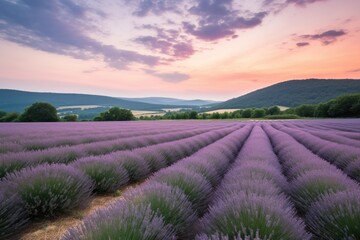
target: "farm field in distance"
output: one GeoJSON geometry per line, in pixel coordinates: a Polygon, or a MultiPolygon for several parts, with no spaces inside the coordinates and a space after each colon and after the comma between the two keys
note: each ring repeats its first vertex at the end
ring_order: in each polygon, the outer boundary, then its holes
{"type": "Polygon", "coordinates": [[[235,240],[244,239],[286,239],[290,240],[323,239],[360,239],[360,119],[331,119],[327,120],[249,121],[162,121],[39,123],[0,123],[0,239],[95,239],[158,239],[235,240]],[[50,231],[37,227],[50,223],[54,223],[50,231]],[[75,215],[78,221],[66,222],[67,217],[75,215]],[[95,200],[99,203],[94,207],[95,200]]]}

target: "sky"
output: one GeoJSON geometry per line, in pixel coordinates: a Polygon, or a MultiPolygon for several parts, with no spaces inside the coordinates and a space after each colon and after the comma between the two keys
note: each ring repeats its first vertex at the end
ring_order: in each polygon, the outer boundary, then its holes
{"type": "Polygon", "coordinates": [[[84,93],[122,97],[144,97],[157,96],[196,99],[227,100],[270,85],[292,79],[324,78],[329,79],[360,78],[360,0],[166,0],[7,0],[0,0],[0,88],[15,89],[32,91],[84,93]]]}

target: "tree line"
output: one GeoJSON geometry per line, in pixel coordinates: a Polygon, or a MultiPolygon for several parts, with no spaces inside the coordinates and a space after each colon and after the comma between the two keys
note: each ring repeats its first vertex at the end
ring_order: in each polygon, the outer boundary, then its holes
{"type": "MultiPolygon", "coordinates": [[[[238,119],[242,118],[247,119],[253,118],[258,119],[295,119],[300,117],[323,118],[337,118],[360,117],[360,94],[348,94],[336,98],[324,103],[316,104],[304,104],[297,107],[287,109],[283,111],[277,106],[266,108],[253,108],[241,109],[231,112],[200,113],[196,111],[174,112],[169,112],[161,116],[143,116],[136,118],[130,110],[117,107],[113,107],[101,113],[92,120],[97,121],[126,121],[139,119],[140,120],[170,120],[193,119],[238,119]]],[[[55,107],[48,103],[37,102],[26,108],[22,114],[13,112],[7,113],[0,110],[0,122],[46,122],[69,121],[77,121],[77,115],[72,114],[64,116],[60,118],[55,107]]]]}
{"type": "MultiPolygon", "coordinates": [[[[26,108],[22,114],[17,113],[13,112],[8,113],[0,110],[0,122],[57,122],[61,121],[70,122],[77,121],[77,115],[73,114],[67,115],[60,117],[58,116],[56,108],[52,105],[48,103],[41,102],[37,102],[26,108]]],[[[108,110],[104,112],[100,113],[100,115],[94,118],[94,121],[120,121],[135,120],[135,118],[131,111],[126,109],[122,109],[117,107],[113,107],[108,110]]]]}

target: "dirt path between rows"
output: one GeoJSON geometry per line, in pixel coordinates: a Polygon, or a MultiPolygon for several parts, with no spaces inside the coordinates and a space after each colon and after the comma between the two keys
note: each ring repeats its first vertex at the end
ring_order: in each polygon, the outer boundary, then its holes
{"type": "Polygon", "coordinates": [[[88,207],[84,209],[79,211],[75,211],[71,214],[54,219],[40,220],[32,223],[19,235],[17,239],[24,240],[56,240],[61,238],[68,228],[73,227],[81,223],[82,220],[100,208],[108,206],[114,202],[123,198],[122,194],[127,191],[145,182],[145,180],[143,181],[126,186],[119,190],[117,193],[99,196],[100,195],[95,195],[90,201],[88,207]]]}

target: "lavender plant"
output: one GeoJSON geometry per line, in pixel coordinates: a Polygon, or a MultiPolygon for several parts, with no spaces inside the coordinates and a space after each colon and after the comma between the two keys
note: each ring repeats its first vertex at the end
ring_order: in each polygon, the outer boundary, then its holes
{"type": "Polygon", "coordinates": [[[129,182],[129,177],[127,172],[122,166],[119,162],[109,158],[93,157],[89,157],[78,160],[71,165],[80,170],[91,179],[94,186],[93,191],[97,193],[107,193],[114,192],[129,182]]]}
{"type": "Polygon", "coordinates": [[[197,173],[187,171],[186,169],[180,167],[174,166],[174,167],[160,171],[154,175],[151,179],[151,181],[157,181],[161,183],[165,183],[172,187],[176,187],[182,190],[188,198],[193,205],[193,209],[197,211],[198,213],[202,213],[207,207],[207,203],[209,202],[209,198],[211,194],[212,190],[211,184],[201,175],[197,173]]]}
{"type": "Polygon", "coordinates": [[[312,206],[306,216],[307,223],[312,232],[320,239],[338,240],[339,239],[358,239],[360,235],[360,191],[347,191],[341,192],[327,194],[320,200],[312,206]]]}
{"type": "Polygon", "coordinates": [[[110,206],[110,207],[99,210],[90,216],[86,218],[80,226],[69,229],[61,239],[64,240],[79,240],[92,239],[101,240],[118,239],[137,240],[141,239],[146,240],[175,240],[174,231],[170,225],[166,225],[161,217],[155,212],[151,210],[150,206],[138,205],[134,205],[128,202],[119,201],[110,206]]]}
{"type": "Polygon", "coordinates": [[[177,238],[182,239],[188,239],[192,237],[194,232],[194,224],[197,219],[196,215],[191,203],[183,192],[179,189],[175,187],[171,187],[163,183],[152,182],[142,187],[134,189],[134,190],[125,194],[123,197],[134,204],[149,205],[152,210],[158,214],[158,216],[163,218],[164,223],[169,224],[173,227],[177,238]]]}
{"type": "Polygon", "coordinates": [[[59,213],[86,206],[90,198],[93,187],[91,180],[80,171],[72,167],[64,165],[42,165],[32,168],[27,168],[19,172],[13,173],[6,176],[3,181],[3,188],[13,194],[18,194],[23,203],[23,206],[26,212],[32,217],[54,216],[59,213]]]}
{"type": "Polygon", "coordinates": [[[27,213],[23,207],[23,203],[20,197],[15,193],[11,193],[7,191],[4,191],[4,186],[0,185],[0,239],[7,239],[15,233],[18,233],[28,222],[28,217],[27,213]]]}

